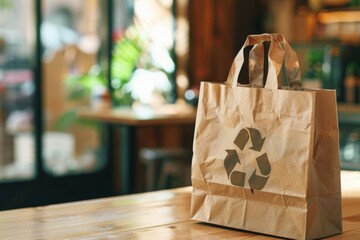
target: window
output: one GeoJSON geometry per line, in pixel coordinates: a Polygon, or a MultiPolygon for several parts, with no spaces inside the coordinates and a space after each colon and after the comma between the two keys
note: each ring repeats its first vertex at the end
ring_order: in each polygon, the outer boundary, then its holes
{"type": "Polygon", "coordinates": [[[34,130],[34,126],[33,121],[34,111],[33,107],[35,86],[32,68],[32,62],[34,58],[33,46],[35,41],[33,1],[9,0],[4,0],[0,2],[0,182],[29,179],[35,177],[34,130]],[[25,21],[29,25],[24,25],[25,21]]]}
{"type": "Polygon", "coordinates": [[[99,66],[98,54],[106,46],[99,32],[109,32],[108,21],[101,12],[106,10],[110,1],[85,0],[81,1],[47,0],[24,1],[20,0],[0,0],[0,195],[0,210],[41,205],[113,195],[113,174],[110,163],[110,151],[106,149],[111,130],[106,126],[101,127],[93,123],[81,121],[75,113],[82,107],[95,107],[92,96],[106,89],[105,77],[99,66]]]}
{"type": "Polygon", "coordinates": [[[84,107],[98,107],[95,102],[97,95],[103,93],[107,90],[105,75],[99,63],[99,53],[101,49],[100,24],[102,22],[98,0],[83,0],[79,1],[67,0],[43,0],[43,20],[41,26],[41,39],[43,46],[43,72],[42,79],[44,118],[43,151],[44,166],[47,172],[56,176],[82,172],[94,171],[104,166],[104,160],[101,154],[99,131],[101,130],[99,124],[82,120],[77,117],[77,112],[84,107]]]}

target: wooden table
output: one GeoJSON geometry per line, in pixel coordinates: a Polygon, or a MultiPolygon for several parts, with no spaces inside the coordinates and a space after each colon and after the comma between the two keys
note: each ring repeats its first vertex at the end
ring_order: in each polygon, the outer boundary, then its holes
{"type": "MultiPolygon", "coordinates": [[[[219,239],[273,239],[272,237],[254,233],[226,228],[190,220],[189,215],[190,209],[191,187],[183,188],[108,198],[70,203],[0,212],[0,239],[109,239],[194,239],[198,240],[219,239]]],[[[343,216],[343,234],[326,239],[360,239],[360,172],[342,172],[343,216]]]]}
{"type": "Polygon", "coordinates": [[[137,141],[135,132],[137,127],[148,126],[184,125],[188,124],[195,125],[196,109],[184,103],[180,103],[176,104],[169,104],[156,108],[120,108],[116,109],[84,110],[80,111],[79,116],[80,118],[94,120],[106,124],[110,124],[120,130],[120,169],[120,185],[119,194],[126,194],[133,193],[135,188],[135,164],[133,160],[137,158],[137,154],[135,146],[137,141]]]}

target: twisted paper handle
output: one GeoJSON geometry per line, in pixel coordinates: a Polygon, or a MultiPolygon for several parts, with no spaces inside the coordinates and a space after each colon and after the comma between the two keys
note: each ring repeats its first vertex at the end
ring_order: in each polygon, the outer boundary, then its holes
{"type": "Polygon", "coordinates": [[[279,85],[277,77],[281,70],[283,64],[284,64],[288,81],[291,88],[298,90],[302,89],[299,64],[296,53],[290,46],[282,34],[263,34],[259,35],[249,35],[242,48],[237,55],[234,60],[226,82],[224,83],[232,87],[237,86],[237,79],[244,62],[244,49],[248,46],[253,46],[253,48],[250,52],[249,57],[249,82],[251,86],[259,87],[263,87],[270,89],[278,89],[279,85]],[[264,72],[263,63],[265,57],[264,54],[264,42],[269,40],[270,44],[269,50],[267,55],[268,59],[268,71],[266,83],[264,87],[263,77],[264,72]]]}

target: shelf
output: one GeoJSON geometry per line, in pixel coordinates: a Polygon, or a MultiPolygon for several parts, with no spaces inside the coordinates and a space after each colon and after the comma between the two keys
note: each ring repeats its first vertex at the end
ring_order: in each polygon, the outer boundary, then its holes
{"type": "Polygon", "coordinates": [[[353,170],[360,171],[360,163],[354,162],[349,162],[341,161],[340,163],[341,169],[346,170],[353,170]]]}
{"type": "Polygon", "coordinates": [[[359,44],[360,40],[360,7],[356,6],[348,7],[329,9],[324,9],[319,11],[316,15],[317,26],[316,27],[316,37],[323,39],[337,39],[344,43],[349,44],[359,44]]]}
{"type": "Polygon", "coordinates": [[[337,104],[338,112],[344,113],[359,114],[360,114],[360,104],[343,103],[339,103],[337,104]]]}
{"type": "Polygon", "coordinates": [[[358,104],[353,104],[339,103],[338,106],[338,119],[340,124],[356,124],[360,125],[360,105],[358,104]]]}
{"type": "Polygon", "coordinates": [[[360,22],[360,8],[347,8],[347,9],[327,10],[320,11],[318,15],[318,21],[323,24],[339,23],[360,22]]]}

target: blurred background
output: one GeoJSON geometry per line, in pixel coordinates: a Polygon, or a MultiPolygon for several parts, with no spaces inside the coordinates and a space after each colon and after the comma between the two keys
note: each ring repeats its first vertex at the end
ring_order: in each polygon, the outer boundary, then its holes
{"type": "MultiPolygon", "coordinates": [[[[117,130],[105,124],[79,118],[77,114],[81,108],[96,109],[109,108],[114,109],[139,103],[154,106],[174,103],[181,100],[195,107],[198,88],[201,81],[224,82],[234,58],[249,34],[277,32],[283,34],[298,54],[305,87],[336,89],[339,113],[341,165],[343,169],[360,170],[360,0],[261,0],[247,1],[225,0],[51,0],[0,0],[0,209],[6,209],[109,196],[118,194],[119,182],[119,163],[115,160],[119,154],[119,142],[117,130]]],[[[164,146],[170,148],[179,147],[191,150],[194,126],[168,126],[164,127],[145,127],[136,133],[138,141],[135,148],[164,146]]],[[[144,191],[144,169],[139,159],[134,159],[139,178],[136,179],[136,192],[144,191]]]]}

